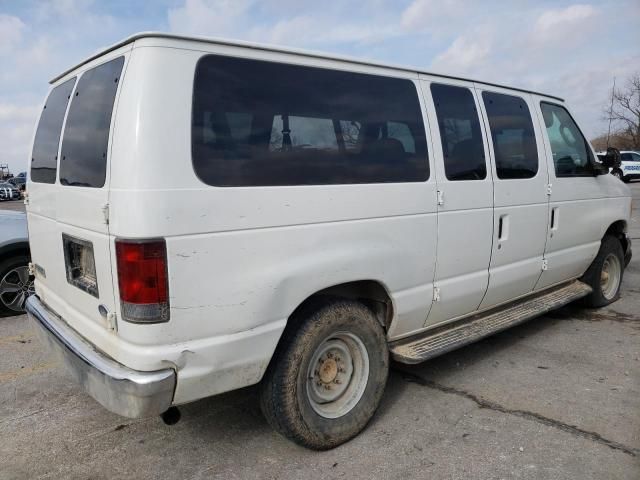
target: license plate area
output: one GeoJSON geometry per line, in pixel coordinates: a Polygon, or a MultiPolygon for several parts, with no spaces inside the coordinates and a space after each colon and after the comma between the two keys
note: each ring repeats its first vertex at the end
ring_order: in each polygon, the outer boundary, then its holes
{"type": "Polygon", "coordinates": [[[91,242],[64,234],[62,236],[65,261],[66,276],[68,283],[84,291],[97,298],[99,297],[98,287],[93,246],[91,242]]]}

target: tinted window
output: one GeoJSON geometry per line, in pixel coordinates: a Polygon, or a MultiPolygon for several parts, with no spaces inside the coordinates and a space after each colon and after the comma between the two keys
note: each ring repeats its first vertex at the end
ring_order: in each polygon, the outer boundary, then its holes
{"type": "Polygon", "coordinates": [[[194,169],[203,182],[218,186],[262,186],[425,181],[428,177],[427,152],[425,134],[416,88],[412,81],[338,71],[210,55],[203,58],[198,64],[195,75],[192,126],[192,149],[194,169]]]}
{"type": "Polygon", "coordinates": [[[472,92],[467,88],[436,84],[431,84],[431,90],[437,115],[444,158],[444,166],[447,179],[452,180],[467,180],[484,179],[486,175],[486,167],[482,135],[477,111],[472,92]]]}
{"type": "Polygon", "coordinates": [[[113,106],[118,83],[124,60],[122,56],[111,61],[87,71],[81,76],[70,106],[61,148],[60,183],[64,185],[95,187],[102,187],[105,181],[108,140],[113,106]]]}
{"type": "Polygon", "coordinates": [[[554,162],[556,177],[593,176],[591,153],[586,140],[565,108],[558,105],[542,102],[541,108],[549,140],[554,162]]]}
{"type": "Polygon", "coordinates": [[[538,170],[538,160],[536,143],[532,120],[526,102],[520,97],[488,92],[483,92],[483,98],[489,122],[496,164],[497,176],[501,179],[518,179],[535,177],[538,170]]]}
{"type": "Polygon", "coordinates": [[[76,79],[74,78],[54,88],[50,93],[42,112],[35,136],[31,161],[31,178],[33,182],[48,183],[55,183],[59,142],[64,117],[68,102],[76,79]]]}

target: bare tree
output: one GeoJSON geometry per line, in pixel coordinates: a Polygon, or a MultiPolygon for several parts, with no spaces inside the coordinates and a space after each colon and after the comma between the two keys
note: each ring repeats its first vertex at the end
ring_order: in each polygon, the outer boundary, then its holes
{"type": "MultiPolygon", "coordinates": [[[[617,138],[618,142],[626,144],[623,148],[631,148],[636,149],[640,148],[640,72],[635,72],[627,81],[626,85],[622,88],[615,88],[612,93],[613,106],[607,109],[607,114],[612,120],[617,128],[613,132],[612,139],[617,138]]],[[[610,145],[621,148],[609,141],[610,145]]]]}

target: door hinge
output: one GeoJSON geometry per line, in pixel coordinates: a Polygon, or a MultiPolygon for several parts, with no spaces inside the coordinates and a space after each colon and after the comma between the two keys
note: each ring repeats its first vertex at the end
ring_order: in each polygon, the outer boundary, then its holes
{"type": "Polygon", "coordinates": [[[104,223],[108,225],[109,223],[109,203],[105,203],[102,207],[102,211],[104,219],[104,223]]]}
{"type": "Polygon", "coordinates": [[[542,271],[546,271],[548,268],[548,261],[547,259],[543,259],[542,262],[542,271]]]}
{"type": "Polygon", "coordinates": [[[442,190],[437,190],[437,205],[441,206],[444,205],[444,195],[442,190]]]}
{"type": "Polygon", "coordinates": [[[440,295],[440,288],[438,287],[434,287],[433,292],[433,301],[435,302],[439,302],[441,298],[440,295]]]}
{"type": "Polygon", "coordinates": [[[552,184],[550,183],[548,183],[546,187],[546,193],[549,197],[552,193],[552,184]]]}
{"type": "Polygon", "coordinates": [[[116,318],[117,316],[115,312],[109,312],[106,317],[108,329],[112,331],[117,331],[117,325],[116,318]]]}

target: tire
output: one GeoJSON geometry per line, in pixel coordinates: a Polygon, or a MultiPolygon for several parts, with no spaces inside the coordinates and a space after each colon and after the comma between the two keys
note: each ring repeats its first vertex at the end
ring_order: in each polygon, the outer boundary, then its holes
{"type": "Polygon", "coordinates": [[[624,271],[624,254],[620,241],[615,237],[608,235],[603,238],[598,254],[584,275],[581,280],[593,288],[592,293],[583,299],[583,303],[589,307],[600,307],[608,305],[618,299],[624,271]]]}
{"type": "Polygon", "coordinates": [[[6,259],[0,263],[0,314],[7,315],[18,315],[24,313],[24,301],[30,294],[34,293],[33,286],[33,277],[28,276],[28,264],[30,260],[28,256],[24,255],[16,255],[6,259]],[[19,291],[13,291],[16,287],[20,287],[19,291]],[[27,275],[25,278],[25,269],[27,269],[27,275]]]}
{"type": "Polygon", "coordinates": [[[260,402],[263,413],[270,425],[283,436],[307,448],[322,450],[333,448],[351,439],[363,430],[376,411],[382,397],[388,376],[389,356],[385,333],[369,308],[356,301],[337,299],[311,303],[293,316],[260,385],[260,402]]]}

